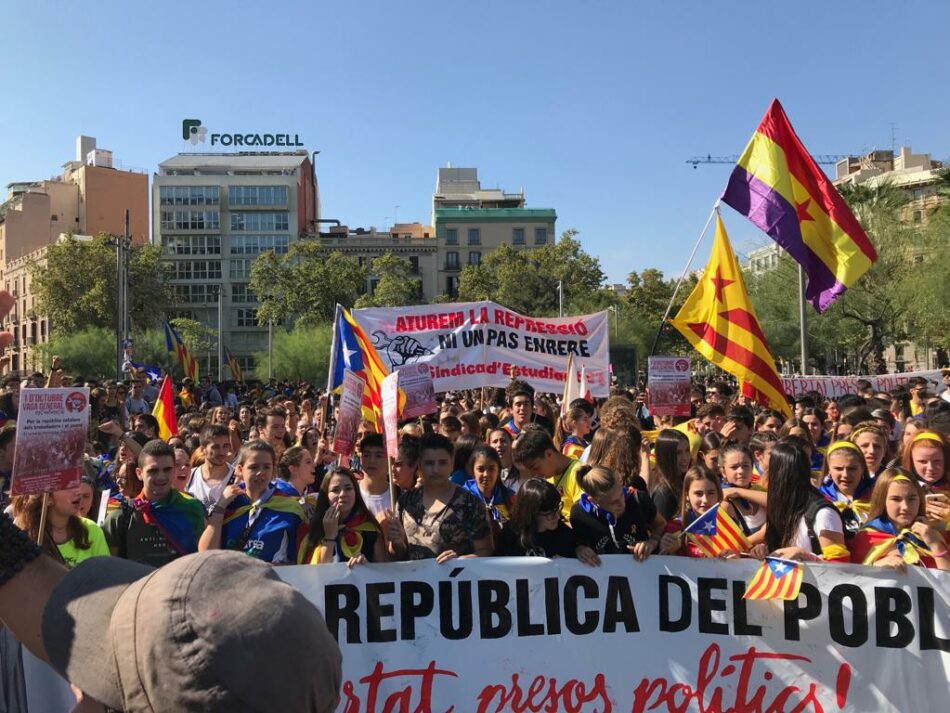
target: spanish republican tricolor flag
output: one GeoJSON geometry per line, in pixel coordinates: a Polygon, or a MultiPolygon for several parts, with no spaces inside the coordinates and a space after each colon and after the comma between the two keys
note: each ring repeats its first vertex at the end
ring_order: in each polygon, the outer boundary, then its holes
{"type": "Polygon", "coordinates": [[[732,249],[720,216],[716,214],[716,235],[710,259],[701,279],[671,322],[703,357],[734,376],[743,384],[743,392],[762,405],[779,411],[790,417],[791,413],[785,393],[767,342],[747,293],[737,259],[732,249]]]}
{"type": "Polygon", "coordinates": [[[755,600],[796,600],[799,594],[804,574],[804,567],[802,563],[773,557],[765,557],[762,565],[748,585],[744,594],[744,599],[755,600]]]}
{"type": "Polygon", "coordinates": [[[721,200],[734,208],[771,237],[801,265],[807,277],[806,297],[820,314],[869,269],[877,257],[874,247],[843,199],[806,150],[795,133],[778,99],[772,103],[733,171],[721,200]]]}
{"type": "Polygon", "coordinates": [[[160,389],[158,397],[153,408],[152,415],[157,419],[159,426],[159,438],[167,441],[169,438],[178,434],[177,420],[174,405],[174,397],[170,376],[166,375],[163,380],[160,389]]]}

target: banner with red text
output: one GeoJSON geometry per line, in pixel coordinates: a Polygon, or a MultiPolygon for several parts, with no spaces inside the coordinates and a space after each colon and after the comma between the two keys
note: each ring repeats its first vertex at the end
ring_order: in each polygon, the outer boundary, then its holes
{"type": "Polygon", "coordinates": [[[16,425],[16,439],[12,473],[11,495],[22,495],[62,490],[78,486],[82,472],[89,419],[89,389],[85,387],[21,389],[16,425]]]}
{"type": "Polygon", "coordinates": [[[827,398],[833,398],[847,394],[856,394],[858,389],[855,383],[859,380],[868,380],[875,392],[885,392],[906,386],[909,380],[916,377],[926,378],[929,383],[928,390],[932,393],[939,393],[945,390],[940,370],[861,376],[806,376],[782,377],[782,382],[787,394],[791,396],[803,395],[810,391],[817,391],[827,398]]]}
{"type": "Polygon", "coordinates": [[[481,302],[352,310],[352,315],[371,338],[383,361],[393,370],[410,363],[424,363],[429,366],[436,392],[479,388],[483,386],[506,387],[515,373],[538,391],[557,393],[562,392],[568,358],[572,354],[577,373],[584,365],[593,396],[609,396],[609,340],[607,312],[560,318],[539,318],[525,317],[495,303],[481,302]]]}
{"type": "Polygon", "coordinates": [[[794,602],[746,601],[741,596],[760,563],[747,560],[728,562],[659,556],[638,564],[628,555],[606,556],[601,567],[587,567],[571,559],[497,558],[357,566],[351,570],[344,564],[276,568],[277,573],[320,607],[343,652],[343,686],[338,713],[395,711],[487,713],[541,711],[584,713],[699,712],[707,713],[943,711],[950,682],[950,574],[909,566],[907,573],[858,565],[808,564],[800,597],[794,602]]]}

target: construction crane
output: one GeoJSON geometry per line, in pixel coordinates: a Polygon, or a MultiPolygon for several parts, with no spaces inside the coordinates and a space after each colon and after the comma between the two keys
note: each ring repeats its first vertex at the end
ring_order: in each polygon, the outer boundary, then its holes
{"type": "MultiPolygon", "coordinates": [[[[693,157],[687,160],[686,163],[692,165],[695,170],[701,164],[736,164],[740,157],[739,155],[725,156],[717,156],[707,155],[703,156],[693,157]]],[[[849,158],[849,155],[812,155],[817,164],[834,164],[843,159],[849,158]]]]}

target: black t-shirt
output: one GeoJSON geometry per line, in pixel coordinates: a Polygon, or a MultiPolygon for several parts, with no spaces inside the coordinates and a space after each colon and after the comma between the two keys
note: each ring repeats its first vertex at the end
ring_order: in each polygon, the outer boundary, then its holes
{"type": "Polygon", "coordinates": [[[669,487],[665,485],[661,485],[651,493],[652,501],[657,511],[668,521],[677,517],[679,510],[679,502],[669,487]]]}
{"type": "Polygon", "coordinates": [[[142,514],[124,504],[121,508],[109,514],[105,520],[102,527],[109,546],[117,548],[118,557],[142,563],[157,568],[169,563],[180,556],[170,544],[161,529],[155,525],[145,523],[142,514]]]}
{"type": "Polygon", "coordinates": [[[501,556],[531,556],[552,558],[557,557],[575,558],[576,542],[573,531],[564,522],[560,522],[556,529],[535,534],[533,545],[527,549],[522,545],[520,536],[511,525],[511,521],[507,521],[504,525],[496,544],[496,555],[501,556]]]}
{"type": "Polygon", "coordinates": [[[585,509],[583,502],[576,503],[571,510],[570,520],[578,545],[586,545],[599,554],[609,554],[628,553],[627,546],[638,542],[647,540],[650,536],[649,527],[654,520],[657,512],[653,502],[645,491],[629,489],[627,494],[625,511],[615,523],[612,534],[607,519],[607,515],[604,511],[597,509],[591,512],[585,509]]]}

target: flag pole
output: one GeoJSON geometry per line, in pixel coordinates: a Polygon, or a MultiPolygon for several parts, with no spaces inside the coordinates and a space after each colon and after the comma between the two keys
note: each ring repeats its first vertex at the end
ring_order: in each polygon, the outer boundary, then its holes
{"type": "Polygon", "coordinates": [[[321,417],[321,438],[326,438],[328,431],[328,422],[331,411],[331,405],[334,371],[338,356],[338,331],[337,326],[341,310],[341,306],[337,304],[335,310],[332,326],[331,339],[331,346],[326,391],[323,411],[321,417]]]}
{"type": "Polygon", "coordinates": [[[799,292],[800,345],[801,371],[801,376],[807,376],[807,357],[808,345],[807,322],[806,304],[805,295],[805,286],[806,280],[803,266],[799,263],[798,268],[799,292]]]}
{"type": "Polygon", "coordinates": [[[721,199],[717,199],[714,204],[705,224],[695,245],[681,274],[659,326],[650,351],[650,356],[654,355],[656,351],[660,337],[668,319],[678,292],[688,273],[690,267],[698,249],[706,234],[713,218],[717,214],[721,199]]]}

